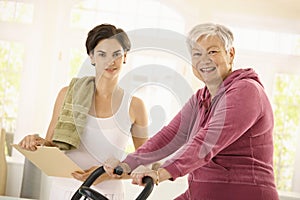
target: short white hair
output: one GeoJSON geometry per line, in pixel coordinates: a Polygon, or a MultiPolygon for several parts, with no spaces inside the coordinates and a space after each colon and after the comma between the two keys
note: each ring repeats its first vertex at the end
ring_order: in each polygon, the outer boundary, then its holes
{"type": "Polygon", "coordinates": [[[203,36],[207,38],[207,37],[212,36],[218,36],[223,43],[226,51],[229,51],[232,46],[233,48],[233,41],[234,39],[233,34],[230,30],[230,29],[224,26],[219,24],[209,23],[203,23],[205,24],[200,24],[195,26],[188,34],[187,43],[190,51],[195,44],[196,44],[198,39],[203,36]]]}

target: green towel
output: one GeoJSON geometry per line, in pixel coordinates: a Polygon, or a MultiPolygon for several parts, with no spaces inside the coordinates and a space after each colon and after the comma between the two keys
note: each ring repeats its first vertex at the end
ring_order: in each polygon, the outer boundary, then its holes
{"type": "Polygon", "coordinates": [[[78,148],[80,143],[80,135],[83,131],[86,124],[87,115],[90,109],[95,89],[95,77],[85,77],[81,78],[73,78],[71,81],[66,94],[60,114],[54,131],[53,142],[62,150],[68,150],[78,148]]]}

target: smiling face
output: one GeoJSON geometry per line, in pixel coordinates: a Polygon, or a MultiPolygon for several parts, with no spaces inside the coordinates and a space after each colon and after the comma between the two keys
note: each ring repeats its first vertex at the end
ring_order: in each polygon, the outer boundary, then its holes
{"type": "Polygon", "coordinates": [[[196,44],[192,48],[192,58],[193,72],[196,77],[202,81],[207,85],[220,85],[225,78],[231,73],[232,69],[232,64],[234,57],[235,52],[233,47],[228,51],[225,50],[223,42],[219,38],[219,37],[214,35],[207,37],[203,36],[198,39],[196,44]]]}
{"type": "Polygon", "coordinates": [[[122,65],[123,62],[126,57],[126,54],[125,54],[123,49],[119,42],[115,39],[102,39],[96,46],[90,56],[91,60],[92,61],[90,62],[95,64],[96,72],[96,78],[106,78],[110,79],[117,78],[120,72],[122,65]]]}

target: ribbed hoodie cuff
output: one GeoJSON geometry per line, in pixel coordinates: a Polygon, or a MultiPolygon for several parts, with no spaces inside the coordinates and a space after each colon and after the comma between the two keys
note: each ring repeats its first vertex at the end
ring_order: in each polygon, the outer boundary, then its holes
{"type": "Polygon", "coordinates": [[[181,172],[180,171],[174,163],[170,164],[164,164],[160,167],[166,169],[170,174],[172,177],[170,180],[174,181],[176,179],[181,176],[181,172]]]}

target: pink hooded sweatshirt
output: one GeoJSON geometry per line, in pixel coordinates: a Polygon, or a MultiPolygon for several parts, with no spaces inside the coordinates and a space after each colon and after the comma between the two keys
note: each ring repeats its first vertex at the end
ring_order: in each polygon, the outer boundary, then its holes
{"type": "Polygon", "coordinates": [[[273,138],[272,134],[274,125],[272,108],[257,74],[251,69],[240,69],[231,73],[224,81],[215,97],[211,100],[209,90],[205,87],[199,90],[193,95],[171,122],[133,153],[128,155],[124,161],[133,169],[140,165],[146,165],[160,160],[170,155],[170,158],[161,167],[165,168],[171,175],[173,180],[179,177],[189,174],[188,180],[189,184],[187,191],[175,199],[204,200],[263,200],[278,200],[273,171],[273,138]]]}

